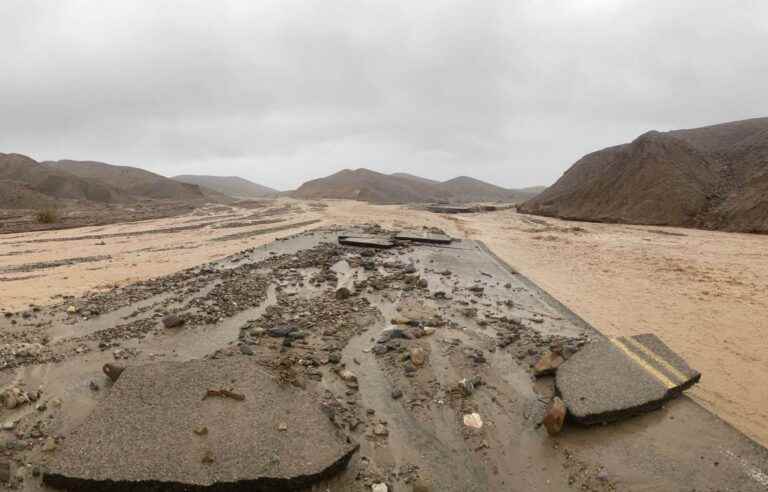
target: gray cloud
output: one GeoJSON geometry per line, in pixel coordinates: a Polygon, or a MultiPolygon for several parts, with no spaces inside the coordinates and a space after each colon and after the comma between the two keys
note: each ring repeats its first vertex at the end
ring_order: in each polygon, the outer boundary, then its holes
{"type": "Polygon", "coordinates": [[[401,2],[382,1],[102,2],[6,0],[0,4],[0,151],[25,153],[39,159],[76,158],[136,165],[166,174],[187,173],[238,174],[268,185],[287,188],[346,167],[369,167],[387,172],[408,171],[443,180],[464,173],[512,187],[551,183],[583,153],[631,139],[649,129],[672,129],[768,115],[768,56],[768,3],[761,1],[692,1],[670,2],[602,0],[574,1],[445,1],[401,2]]]}

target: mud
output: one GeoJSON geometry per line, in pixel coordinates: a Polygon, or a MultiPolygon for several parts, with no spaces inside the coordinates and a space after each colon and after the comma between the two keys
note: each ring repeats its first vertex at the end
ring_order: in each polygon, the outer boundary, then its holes
{"type": "MultiPolygon", "coordinates": [[[[557,438],[550,438],[539,422],[555,390],[553,378],[533,379],[533,364],[552,347],[574,351],[602,336],[526,278],[512,270],[478,242],[463,239],[450,245],[400,244],[386,250],[340,245],[337,230],[326,229],[297,235],[183,271],[0,318],[0,382],[4,388],[17,388],[38,396],[36,401],[3,411],[2,418],[14,427],[2,435],[5,458],[12,463],[14,482],[27,491],[47,490],[33,471],[44,472],[46,463],[65,447],[67,438],[113,389],[100,367],[107,362],[135,366],[162,361],[239,358],[274,375],[281,385],[317,393],[329,423],[359,447],[343,473],[317,483],[314,490],[359,491],[384,482],[394,491],[411,490],[417,482],[434,491],[541,490],[764,490],[754,472],[768,469],[767,452],[684,396],[653,413],[595,429],[566,428],[557,438]],[[170,313],[185,321],[177,328],[164,328],[161,319],[170,313]],[[464,424],[469,414],[477,414],[483,425],[475,429],[464,424]]],[[[382,228],[367,226],[354,231],[361,236],[382,234],[382,228]]]]}

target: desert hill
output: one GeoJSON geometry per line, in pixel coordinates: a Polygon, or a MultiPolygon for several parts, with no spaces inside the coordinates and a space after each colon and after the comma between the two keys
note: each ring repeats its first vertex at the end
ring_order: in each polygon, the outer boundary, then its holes
{"type": "Polygon", "coordinates": [[[649,132],[626,144],[608,148],[589,154],[578,161],[551,187],[522,205],[521,210],[529,213],[581,220],[712,228],[739,231],[768,232],[768,117],[697,128],[664,132],[649,132]]]}
{"type": "Polygon", "coordinates": [[[236,198],[265,198],[277,196],[279,191],[253,182],[243,178],[234,176],[187,175],[179,175],[172,177],[172,179],[183,183],[198,185],[221,193],[236,198]]]}
{"type": "Polygon", "coordinates": [[[135,167],[114,165],[92,161],[59,160],[54,162],[50,161],[44,163],[65,171],[82,178],[99,181],[119,190],[131,196],[179,200],[201,200],[206,198],[206,194],[199,186],[182,183],[160,175],[135,167]]]}
{"type": "Polygon", "coordinates": [[[333,198],[342,199],[351,199],[385,204],[390,203],[462,202],[507,201],[529,198],[534,194],[503,188],[468,177],[460,177],[444,182],[440,182],[404,173],[384,174],[362,168],[354,170],[346,169],[329,176],[306,182],[293,193],[295,197],[309,199],[333,198]]]}
{"type": "Polygon", "coordinates": [[[44,163],[40,163],[26,156],[19,154],[0,154],[0,182],[3,182],[3,193],[0,197],[0,207],[9,208],[21,208],[21,203],[30,203],[44,196],[50,199],[63,199],[84,200],[107,203],[119,202],[129,199],[123,192],[97,180],[80,177],[61,169],[44,163]]]}
{"type": "Polygon", "coordinates": [[[196,185],[181,183],[148,171],[132,167],[120,166],[88,161],[57,161],[39,162],[20,154],[0,154],[0,208],[41,208],[61,205],[66,201],[100,204],[127,204],[149,199],[157,199],[184,202],[232,202],[231,198],[217,192],[196,185]]]}

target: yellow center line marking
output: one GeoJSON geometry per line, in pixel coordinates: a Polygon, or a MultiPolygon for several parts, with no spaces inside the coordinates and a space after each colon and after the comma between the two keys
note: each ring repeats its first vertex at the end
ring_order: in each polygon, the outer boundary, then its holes
{"type": "Polygon", "coordinates": [[[628,357],[635,361],[638,365],[669,389],[673,388],[677,385],[666,376],[651,366],[645,361],[631,350],[624,345],[620,339],[610,339],[610,342],[625,353],[628,357]]]}
{"type": "Polygon", "coordinates": [[[678,378],[681,384],[689,378],[659,355],[636,339],[629,337],[625,337],[624,340],[644,353],[649,357],[667,370],[677,378],[678,378]]]}

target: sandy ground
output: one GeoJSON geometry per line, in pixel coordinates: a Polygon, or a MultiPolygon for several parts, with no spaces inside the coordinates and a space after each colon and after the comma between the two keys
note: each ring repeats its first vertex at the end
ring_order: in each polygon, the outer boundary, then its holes
{"type": "Polygon", "coordinates": [[[768,440],[768,356],[765,351],[764,334],[768,328],[768,236],[637,226],[576,223],[517,214],[511,211],[455,216],[438,215],[397,206],[377,206],[345,201],[328,201],[324,210],[305,203],[282,200],[273,207],[294,206],[280,217],[285,222],[234,228],[216,228],[216,222],[238,221],[259,211],[238,209],[228,213],[203,211],[175,218],[90,228],[0,236],[0,270],[52,260],[110,255],[110,259],[53,268],[32,268],[27,271],[0,274],[0,309],[19,310],[31,303],[44,304],[61,295],[80,295],[85,291],[119,285],[180,270],[319,225],[377,223],[387,227],[437,226],[456,236],[484,240],[496,254],[536,282],[608,336],[654,332],[704,374],[701,383],[689,392],[694,399],[765,446],[768,440]],[[233,240],[211,241],[216,237],[301,223],[310,220],[319,222],[233,240]],[[213,223],[204,227],[187,231],[130,236],[130,232],[184,226],[199,221],[213,223]],[[60,241],[64,238],[126,232],[124,237],[60,241]]]}

